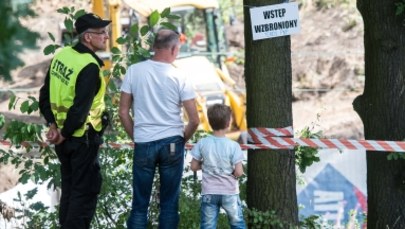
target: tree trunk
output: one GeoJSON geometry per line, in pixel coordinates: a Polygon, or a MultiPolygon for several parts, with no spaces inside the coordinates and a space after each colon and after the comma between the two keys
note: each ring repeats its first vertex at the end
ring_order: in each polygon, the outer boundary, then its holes
{"type": "MultiPolygon", "coordinates": [[[[274,0],[244,0],[245,44],[245,72],[247,96],[247,119],[249,128],[258,127],[274,128],[292,126],[292,80],[290,40],[289,36],[253,41],[249,8],[255,6],[261,6],[281,3],[284,1],[274,0]]],[[[247,205],[249,209],[256,209],[262,212],[270,211],[274,210],[278,218],[283,222],[292,225],[298,225],[298,212],[296,192],[296,180],[294,152],[287,150],[248,150],[248,157],[247,205]]],[[[274,228],[280,228],[275,225],[274,228]]]]}
{"type": "MultiPolygon", "coordinates": [[[[363,122],[365,138],[372,140],[403,140],[405,136],[405,96],[404,92],[405,62],[405,31],[401,17],[395,16],[395,3],[401,1],[393,0],[357,0],[357,6],[364,19],[365,73],[366,78],[364,92],[354,100],[353,105],[363,122]]],[[[387,160],[388,153],[367,151],[367,173],[368,207],[367,225],[368,229],[395,228],[405,228],[405,160],[387,160]]]]}

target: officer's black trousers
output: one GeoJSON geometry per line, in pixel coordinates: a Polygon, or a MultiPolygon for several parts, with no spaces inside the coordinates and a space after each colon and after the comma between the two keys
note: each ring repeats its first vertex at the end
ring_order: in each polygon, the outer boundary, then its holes
{"type": "Polygon", "coordinates": [[[86,229],[90,228],[90,224],[95,212],[97,201],[97,197],[100,191],[102,180],[98,158],[98,152],[101,138],[93,132],[93,134],[87,133],[83,137],[77,138],[73,137],[64,141],[63,143],[55,147],[59,159],[61,163],[61,179],[62,193],[60,201],[59,223],[62,229],[86,229]]]}

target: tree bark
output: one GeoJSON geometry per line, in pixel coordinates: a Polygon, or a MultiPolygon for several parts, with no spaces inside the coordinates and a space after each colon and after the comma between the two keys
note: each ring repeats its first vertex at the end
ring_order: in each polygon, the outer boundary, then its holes
{"type": "MultiPolygon", "coordinates": [[[[249,128],[258,127],[274,128],[292,126],[292,81],[290,36],[286,36],[268,39],[254,41],[252,38],[251,24],[249,7],[260,6],[282,3],[284,1],[276,0],[244,0],[245,44],[245,72],[247,96],[247,120],[249,128]]],[[[274,210],[280,220],[291,225],[298,225],[298,212],[296,192],[296,182],[295,161],[294,152],[287,150],[248,150],[248,171],[247,194],[247,202],[249,209],[256,209],[263,212],[274,210]]]]}
{"type": "MultiPolygon", "coordinates": [[[[372,140],[393,140],[400,141],[405,138],[405,93],[404,81],[405,73],[405,30],[402,19],[395,14],[397,0],[357,0],[357,7],[362,15],[364,23],[365,65],[365,74],[366,78],[364,92],[354,100],[353,105],[355,110],[363,121],[365,138],[372,140]]],[[[367,228],[372,229],[391,228],[405,228],[405,160],[387,160],[388,152],[375,152],[367,151],[367,178],[368,200],[367,228]]]]}

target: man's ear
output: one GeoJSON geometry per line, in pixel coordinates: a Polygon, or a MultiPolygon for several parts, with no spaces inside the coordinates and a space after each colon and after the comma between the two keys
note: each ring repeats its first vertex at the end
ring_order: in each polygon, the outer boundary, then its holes
{"type": "Polygon", "coordinates": [[[89,41],[92,37],[90,33],[86,33],[84,39],[87,41],[89,41]]]}

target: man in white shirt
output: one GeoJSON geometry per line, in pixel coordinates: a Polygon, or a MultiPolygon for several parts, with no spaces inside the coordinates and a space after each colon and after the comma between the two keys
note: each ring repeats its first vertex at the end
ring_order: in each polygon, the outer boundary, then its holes
{"type": "Polygon", "coordinates": [[[184,145],[191,137],[199,125],[199,119],[195,101],[195,93],[191,84],[187,79],[185,75],[172,65],[178,54],[180,45],[179,34],[171,30],[163,29],[158,32],[155,39],[153,48],[155,52],[153,58],[130,66],[125,76],[121,89],[121,95],[119,111],[119,115],[125,130],[135,143],[133,170],[133,193],[132,210],[127,222],[128,228],[147,228],[147,211],[149,204],[156,165],[159,167],[160,181],[160,205],[159,228],[166,228],[170,229],[177,228],[179,220],[178,207],[179,194],[184,161],[184,145]],[[188,122],[185,129],[181,115],[182,105],[187,114],[188,122]],[[130,114],[131,105],[134,119],[130,114]]]}

